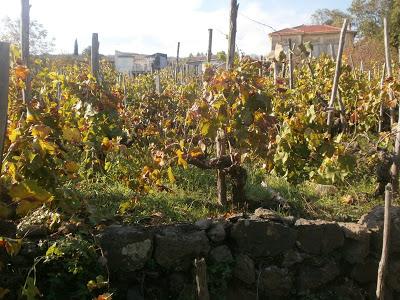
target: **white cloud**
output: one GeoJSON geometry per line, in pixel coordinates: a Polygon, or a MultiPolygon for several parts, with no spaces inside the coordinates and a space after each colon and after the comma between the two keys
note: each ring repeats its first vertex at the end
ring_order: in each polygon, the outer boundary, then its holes
{"type": "MultiPolygon", "coordinates": [[[[221,0],[119,0],[70,0],[66,1],[54,0],[31,0],[31,16],[43,24],[49,31],[50,35],[56,37],[57,52],[72,53],[74,40],[78,38],[80,50],[91,43],[91,32],[98,32],[100,41],[100,52],[111,55],[116,50],[146,53],[162,52],[174,56],[176,52],[177,41],[181,41],[181,52],[183,56],[191,53],[206,52],[208,39],[208,28],[214,28],[213,52],[227,49],[227,41],[223,33],[228,33],[229,0],[223,0],[226,4],[225,8],[212,11],[201,11],[202,3],[208,1],[223,1],[221,0]]],[[[307,22],[308,16],[295,14],[297,12],[287,7],[276,11],[267,11],[262,9],[262,0],[247,0],[240,4],[238,22],[237,44],[240,49],[246,53],[264,54],[270,49],[268,35],[271,30],[247,19],[243,15],[268,24],[277,29],[307,22]]],[[[6,15],[18,18],[20,1],[12,0],[0,0],[1,6],[0,18],[6,15]]]]}

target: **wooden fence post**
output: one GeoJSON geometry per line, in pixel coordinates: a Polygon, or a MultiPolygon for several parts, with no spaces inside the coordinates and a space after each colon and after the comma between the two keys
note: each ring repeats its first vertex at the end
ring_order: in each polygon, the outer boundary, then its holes
{"type": "Polygon", "coordinates": [[[210,63],[212,58],[212,47],[213,33],[213,29],[208,29],[209,31],[209,36],[208,47],[207,58],[207,62],[210,63]]]}
{"type": "Polygon", "coordinates": [[[233,68],[234,62],[236,41],[237,23],[237,19],[238,9],[239,5],[237,4],[237,0],[231,0],[230,22],[230,28],[228,40],[228,49],[227,60],[227,64],[226,68],[229,70],[233,68]]]}
{"type": "Polygon", "coordinates": [[[378,270],[376,294],[377,300],[385,300],[385,278],[386,276],[389,257],[390,236],[391,218],[390,210],[391,206],[392,196],[392,187],[390,183],[385,187],[385,197],[384,220],[383,238],[382,245],[382,252],[378,270]]]}
{"type": "MultiPolygon", "coordinates": [[[[384,40],[385,52],[386,72],[387,78],[393,77],[392,76],[392,64],[391,60],[390,43],[389,35],[390,35],[388,23],[386,17],[384,17],[384,40]]],[[[395,112],[394,108],[390,108],[390,114],[391,125],[392,127],[395,122],[395,112]]],[[[393,101],[393,96],[390,90],[389,92],[389,99],[393,101]]]]}
{"type": "Polygon", "coordinates": [[[289,39],[289,48],[288,52],[289,70],[289,89],[293,89],[294,87],[293,67],[293,56],[292,41],[293,40],[289,39]]]}
{"type": "Polygon", "coordinates": [[[92,36],[91,56],[91,68],[92,74],[96,79],[97,81],[99,78],[99,48],[98,33],[93,33],[92,36]]]}
{"type": "MultiPolygon", "coordinates": [[[[20,38],[21,46],[21,56],[22,64],[29,68],[30,64],[29,60],[30,50],[30,46],[29,42],[30,38],[30,5],[29,0],[21,0],[21,22],[20,26],[21,34],[20,38]]],[[[25,81],[25,88],[23,91],[23,101],[25,104],[29,104],[30,100],[31,89],[30,84],[30,75],[28,75],[25,81]]]]}
{"type": "Polygon", "coordinates": [[[175,74],[175,82],[176,84],[178,80],[179,70],[179,62],[180,46],[180,42],[178,42],[177,47],[177,55],[176,59],[175,74]]]}
{"type": "Polygon", "coordinates": [[[202,259],[195,259],[194,263],[195,267],[196,277],[197,297],[198,300],[208,300],[210,299],[207,282],[207,267],[206,262],[204,258],[200,258],[202,259]]]}
{"type": "Polygon", "coordinates": [[[10,45],[7,43],[0,42],[0,175],[1,175],[3,156],[4,144],[6,135],[8,114],[8,99],[9,79],[10,57],[10,45]]]}
{"type": "Polygon", "coordinates": [[[383,128],[382,129],[384,117],[384,111],[383,98],[382,100],[383,94],[383,90],[385,78],[386,67],[386,63],[384,63],[382,68],[382,72],[380,84],[381,91],[380,94],[380,102],[381,102],[380,106],[379,119],[378,128],[378,132],[382,132],[383,128]]]}
{"type": "Polygon", "coordinates": [[[334,102],[337,96],[338,87],[339,83],[339,80],[341,72],[342,56],[345,44],[346,36],[347,31],[348,19],[345,19],[341,30],[339,46],[337,58],[336,63],[336,68],[335,72],[331,97],[328,108],[329,109],[328,113],[327,124],[330,129],[333,123],[334,109],[334,102]]]}
{"type": "Polygon", "coordinates": [[[158,95],[162,94],[161,93],[160,79],[160,75],[158,74],[156,74],[154,79],[155,85],[155,90],[158,95]]]}

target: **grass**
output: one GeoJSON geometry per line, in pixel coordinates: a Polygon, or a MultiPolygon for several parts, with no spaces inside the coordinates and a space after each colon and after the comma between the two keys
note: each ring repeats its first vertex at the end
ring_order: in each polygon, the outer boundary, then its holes
{"type": "MultiPolygon", "coordinates": [[[[215,217],[223,214],[227,211],[218,206],[215,184],[216,180],[214,172],[201,170],[197,168],[191,167],[186,170],[180,169],[173,169],[177,182],[167,191],[152,191],[146,195],[139,195],[121,183],[106,177],[100,177],[95,180],[88,180],[80,182],[78,186],[64,186],[65,191],[74,191],[72,198],[78,203],[84,203],[90,222],[96,224],[103,221],[117,219],[126,223],[155,224],[177,222],[190,222],[209,217],[215,217]]],[[[373,197],[375,185],[374,180],[367,176],[345,184],[337,185],[338,191],[331,195],[319,196],[315,189],[315,185],[308,183],[294,185],[281,178],[266,174],[264,171],[247,166],[249,175],[245,190],[249,203],[249,207],[253,209],[261,206],[275,210],[281,214],[313,219],[320,219],[342,221],[356,221],[362,215],[370,210],[375,206],[383,204],[383,197],[379,198],[373,197]],[[286,202],[285,207],[278,205],[274,199],[278,193],[286,202]]]]}

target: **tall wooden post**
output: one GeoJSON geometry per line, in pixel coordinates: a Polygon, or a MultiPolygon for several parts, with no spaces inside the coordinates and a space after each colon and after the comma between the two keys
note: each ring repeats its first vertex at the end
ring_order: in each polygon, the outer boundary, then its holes
{"type": "Polygon", "coordinates": [[[382,246],[382,251],[378,271],[376,294],[377,300],[382,300],[386,299],[384,291],[385,291],[385,279],[387,274],[387,270],[389,259],[390,234],[391,220],[391,213],[390,211],[392,199],[392,188],[391,184],[388,184],[385,189],[385,198],[384,221],[383,237],[382,246]]]}
{"type": "MultiPolygon", "coordinates": [[[[397,131],[395,139],[395,143],[393,163],[391,169],[391,179],[393,188],[393,192],[397,194],[399,187],[399,169],[400,147],[400,124],[397,124],[397,131]]],[[[387,19],[388,18],[384,17],[384,38],[385,50],[386,72],[387,78],[391,78],[393,76],[392,69],[389,34],[390,34],[387,19]]],[[[394,108],[390,108],[391,127],[393,127],[395,120],[395,112],[394,108]]],[[[393,102],[393,93],[389,89],[389,100],[393,102]]],[[[400,121],[400,114],[398,117],[400,121]]],[[[400,112],[400,105],[399,110],[400,112]]]]}
{"type": "MultiPolygon", "coordinates": [[[[387,78],[391,78],[393,74],[392,71],[391,53],[390,48],[390,42],[389,35],[390,35],[388,22],[386,17],[384,17],[384,38],[385,54],[386,70],[387,78]]],[[[394,108],[390,108],[391,127],[395,122],[395,112],[394,108]]],[[[389,96],[390,100],[393,100],[393,95],[391,91],[389,91],[389,96]]],[[[396,190],[397,192],[396,186],[393,186],[396,193],[396,190]]]]}
{"type": "MultiPolygon", "coordinates": [[[[20,27],[21,33],[20,39],[21,45],[21,54],[22,64],[29,68],[30,64],[29,60],[30,50],[29,40],[30,38],[30,5],[29,0],[21,0],[21,29],[20,27]]],[[[25,104],[29,104],[30,100],[31,89],[30,84],[30,77],[29,74],[25,81],[25,88],[23,91],[23,99],[25,104]]]]}
{"type": "Polygon", "coordinates": [[[288,52],[289,68],[289,89],[293,89],[294,87],[293,67],[293,55],[292,50],[293,52],[292,45],[292,41],[293,40],[289,39],[289,48],[288,52]]]}
{"type": "MultiPolygon", "coordinates": [[[[385,79],[386,69],[386,63],[384,63],[382,68],[382,72],[380,84],[381,91],[380,94],[380,104],[379,119],[378,128],[378,132],[382,132],[383,130],[384,112],[384,107],[383,102],[384,102],[382,98],[383,96],[383,91],[385,79]]],[[[379,75],[379,72],[378,73],[379,75]]]]}
{"type": "Polygon", "coordinates": [[[331,129],[332,123],[333,125],[334,106],[334,102],[337,96],[338,87],[339,83],[339,80],[341,72],[342,56],[345,44],[346,36],[347,31],[348,19],[345,19],[342,27],[340,37],[339,46],[336,63],[336,67],[331,95],[331,96],[328,108],[329,109],[328,113],[327,124],[331,129]]]}
{"type": "Polygon", "coordinates": [[[91,58],[91,68],[92,74],[98,81],[99,77],[99,48],[98,33],[93,33],[92,36],[91,58]]]}
{"type": "Polygon", "coordinates": [[[78,56],[79,54],[78,43],[77,39],[75,39],[74,46],[74,56],[78,56]]]}
{"type": "Polygon", "coordinates": [[[237,21],[237,16],[239,5],[237,4],[237,0],[231,0],[230,22],[230,28],[228,40],[228,45],[227,62],[227,66],[226,66],[228,70],[232,69],[234,64],[235,48],[236,43],[237,21]]]}
{"type": "Polygon", "coordinates": [[[206,262],[204,258],[200,258],[202,259],[195,259],[194,263],[196,272],[196,279],[197,295],[197,299],[200,300],[208,300],[210,299],[207,282],[207,266],[206,262]]]}
{"type": "Polygon", "coordinates": [[[209,31],[209,38],[208,45],[207,62],[209,63],[211,62],[212,54],[212,45],[213,33],[213,29],[208,29],[209,31]]]}
{"type": "Polygon", "coordinates": [[[0,175],[1,175],[3,155],[4,143],[6,134],[7,126],[8,104],[9,75],[10,61],[10,45],[7,43],[0,42],[0,175]]]}
{"type": "Polygon", "coordinates": [[[180,42],[178,42],[177,47],[177,55],[176,59],[175,74],[175,82],[179,81],[178,80],[179,68],[179,62],[180,46],[180,42]]]}

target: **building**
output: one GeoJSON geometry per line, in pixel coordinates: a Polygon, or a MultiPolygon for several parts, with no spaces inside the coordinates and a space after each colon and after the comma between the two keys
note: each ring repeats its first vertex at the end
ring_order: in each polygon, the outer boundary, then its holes
{"type": "Polygon", "coordinates": [[[142,74],[147,73],[161,69],[167,67],[167,55],[160,53],[156,53],[152,55],[139,54],[135,53],[130,53],[115,51],[115,67],[117,71],[125,74],[132,75],[142,74]]]}
{"type": "MultiPolygon", "coordinates": [[[[292,28],[287,28],[270,33],[269,36],[271,40],[271,50],[274,51],[277,44],[281,44],[286,51],[288,49],[289,39],[297,45],[303,43],[310,42],[313,46],[313,50],[312,55],[317,57],[324,53],[327,54],[332,55],[332,49],[334,54],[336,54],[338,50],[341,28],[328,25],[302,25],[292,28]]],[[[357,31],[347,30],[345,46],[352,46],[357,31]]]]}
{"type": "MultiPolygon", "coordinates": [[[[195,70],[196,73],[200,73],[205,71],[207,64],[208,66],[207,57],[205,56],[195,56],[187,58],[186,63],[189,69],[195,70]]],[[[223,65],[224,67],[226,63],[219,61],[216,55],[212,55],[210,63],[213,66],[219,67],[223,65]]]]}

